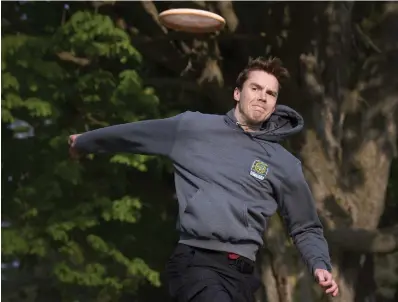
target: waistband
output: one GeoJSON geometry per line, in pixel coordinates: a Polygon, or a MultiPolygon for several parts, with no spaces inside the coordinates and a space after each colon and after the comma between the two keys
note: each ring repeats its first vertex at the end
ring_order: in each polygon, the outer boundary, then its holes
{"type": "Polygon", "coordinates": [[[187,248],[201,254],[206,256],[206,258],[209,258],[221,264],[231,267],[239,272],[243,274],[253,274],[255,267],[255,262],[245,257],[237,255],[233,253],[229,253],[227,252],[210,250],[196,247],[190,246],[180,243],[178,247],[187,248]]]}
{"type": "Polygon", "coordinates": [[[207,239],[202,239],[191,237],[185,234],[180,235],[179,243],[204,249],[223,252],[232,253],[245,257],[250,260],[254,262],[256,261],[256,254],[259,248],[257,244],[249,242],[242,243],[238,243],[222,242],[217,240],[207,239]]]}

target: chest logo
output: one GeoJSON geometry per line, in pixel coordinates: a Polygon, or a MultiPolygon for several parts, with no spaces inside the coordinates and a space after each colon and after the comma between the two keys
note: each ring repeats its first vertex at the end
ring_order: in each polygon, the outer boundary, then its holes
{"type": "Polygon", "coordinates": [[[260,180],[264,180],[268,172],[269,168],[268,164],[265,163],[259,160],[255,160],[252,165],[251,168],[250,175],[260,180]]]}

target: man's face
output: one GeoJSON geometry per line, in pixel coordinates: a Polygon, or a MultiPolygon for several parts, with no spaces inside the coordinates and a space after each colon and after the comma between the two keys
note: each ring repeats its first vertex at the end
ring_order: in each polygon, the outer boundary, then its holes
{"type": "Polygon", "coordinates": [[[248,124],[262,124],[274,112],[276,104],[279,88],[279,83],[275,76],[272,75],[263,71],[252,71],[248,74],[248,78],[243,85],[242,89],[235,88],[234,93],[234,98],[237,103],[237,110],[239,110],[239,114],[243,117],[248,124]]]}

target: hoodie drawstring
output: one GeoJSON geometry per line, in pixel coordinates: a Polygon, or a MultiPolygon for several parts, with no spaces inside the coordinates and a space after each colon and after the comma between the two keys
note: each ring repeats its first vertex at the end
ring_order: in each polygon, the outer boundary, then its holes
{"type": "Polygon", "coordinates": [[[260,141],[255,138],[252,138],[258,143],[259,143],[266,153],[267,153],[268,157],[272,157],[271,153],[267,151],[267,147],[268,146],[269,146],[275,150],[276,152],[276,148],[270,143],[266,141],[260,141]],[[266,146],[264,145],[268,145],[266,146]]]}
{"type": "MultiPolygon", "coordinates": [[[[263,145],[262,141],[260,141],[256,138],[249,132],[247,132],[244,130],[239,122],[236,122],[236,124],[241,130],[245,134],[249,136],[251,140],[252,140],[259,144],[263,149],[266,153],[268,157],[272,157],[270,153],[267,150],[266,146],[264,145],[263,145]]],[[[264,142],[264,143],[270,146],[275,149],[269,142],[265,141],[264,142]]]]}

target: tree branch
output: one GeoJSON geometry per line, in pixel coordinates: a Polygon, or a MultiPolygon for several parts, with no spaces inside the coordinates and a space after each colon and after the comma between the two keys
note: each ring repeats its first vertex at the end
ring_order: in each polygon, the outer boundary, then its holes
{"type": "Polygon", "coordinates": [[[221,13],[222,17],[224,17],[226,21],[227,26],[230,32],[235,32],[239,24],[239,21],[233,7],[232,1],[217,1],[217,6],[221,13]]]}
{"type": "Polygon", "coordinates": [[[63,51],[64,52],[57,53],[57,55],[61,60],[68,61],[72,62],[81,66],[86,66],[90,64],[91,62],[90,60],[86,58],[82,58],[74,56],[72,53],[63,51]]]}
{"type": "Polygon", "coordinates": [[[351,49],[350,37],[352,32],[351,23],[353,4],[339,3],[331,3],[318,6],[319,13],[323,15],[318,25],[317,36],[317,40],[321,42],[316,44],[313,54],[302,54],[300,57],[303,73],[303,77],[306,88],[311,98],[313,98],[315,104],[314,111],[317,132],[323,143],[325,152],[327,152],[329,158],[339,163],[342,163],[343,153],[343,149],[341,145],[345,118],[345,114],[341,111],[341,107],[348,95],[350,100],[352,99],[351,94],[347,93],[350,77],[350,73],[346,66],[348,66],[351,49]]]}
{"type": "Polygon", "coordinates": [[[159,86],[174,87],[178,87],[192,91],[196,93],[200,93],[201,91],[203,94],[203,90],[200,85],[191,80],[186,80],[179,78],[173,78],[169,77],[171,78],[145,78],[143,82],[147,85],[161,87],[159,86]]]}
{"type": "Polygon", "coordinates": [[[372,231],[363,229],[345,228],[340,228],[338,229],[325,231],[325,235],[330,243],[337,246],[341,249],[353,252],[362,253],[391,253],[398,250],[398,225],[391,228],[382,230],[376,230],[372,231]]]}
{"type": "MultiPolygon", "coordinates": [[[[134,45],[139,44],[145,44],[159,42],[163,41],[166,42],[172,40],[181,40],[192,39],[192,34],[187,33],[183,32],[179,32],[175,31],[176,32],[169,32],[166,34],[154,35],[150,36],[138,34],[133,36],[132,37],[134,45]]],[[[222,32],[224,33],[204,35],[206,34],[196,35],[195,36],[196,39],[205,39],[212,38],[216,37],[218,41],[226,41],[230,42],[239,41],[247,41],[266,40],[266,36],[260,33],[258,34],[244,34],[228,33],[222,32]]]]}
{"type": "Polygon", "coordinates": [[[141,1],[141,4],[146,12],[151,16],[153,20],[159,27],[162,31],[162,32],[166,33],[169,31],[160,23],[159,18],[159,14],[157,9],[155,5],[152,1],[141,1]]]}
{"type": "Polygon", "coordinates": [[[380,48],[376,45],[370,37],[364,33],[358,24],[356,24],[354,28],[355,28],[355,31],[360,40],[367,46],[368,46],[375,51],[375,52],[380,53],[382,52],[380,48]]]}
{"type": "Polygon", "coordinates": [[[398,106],[398,96],[397,94],[393,94],[393,95],[383,100],[378,102],[369,108],[364,117],[362,122],[362,126],[365,130],[369,129],[370,126],[374,118],[379,114],[387,115],[390,113],[395,111],[398,106]]]}

